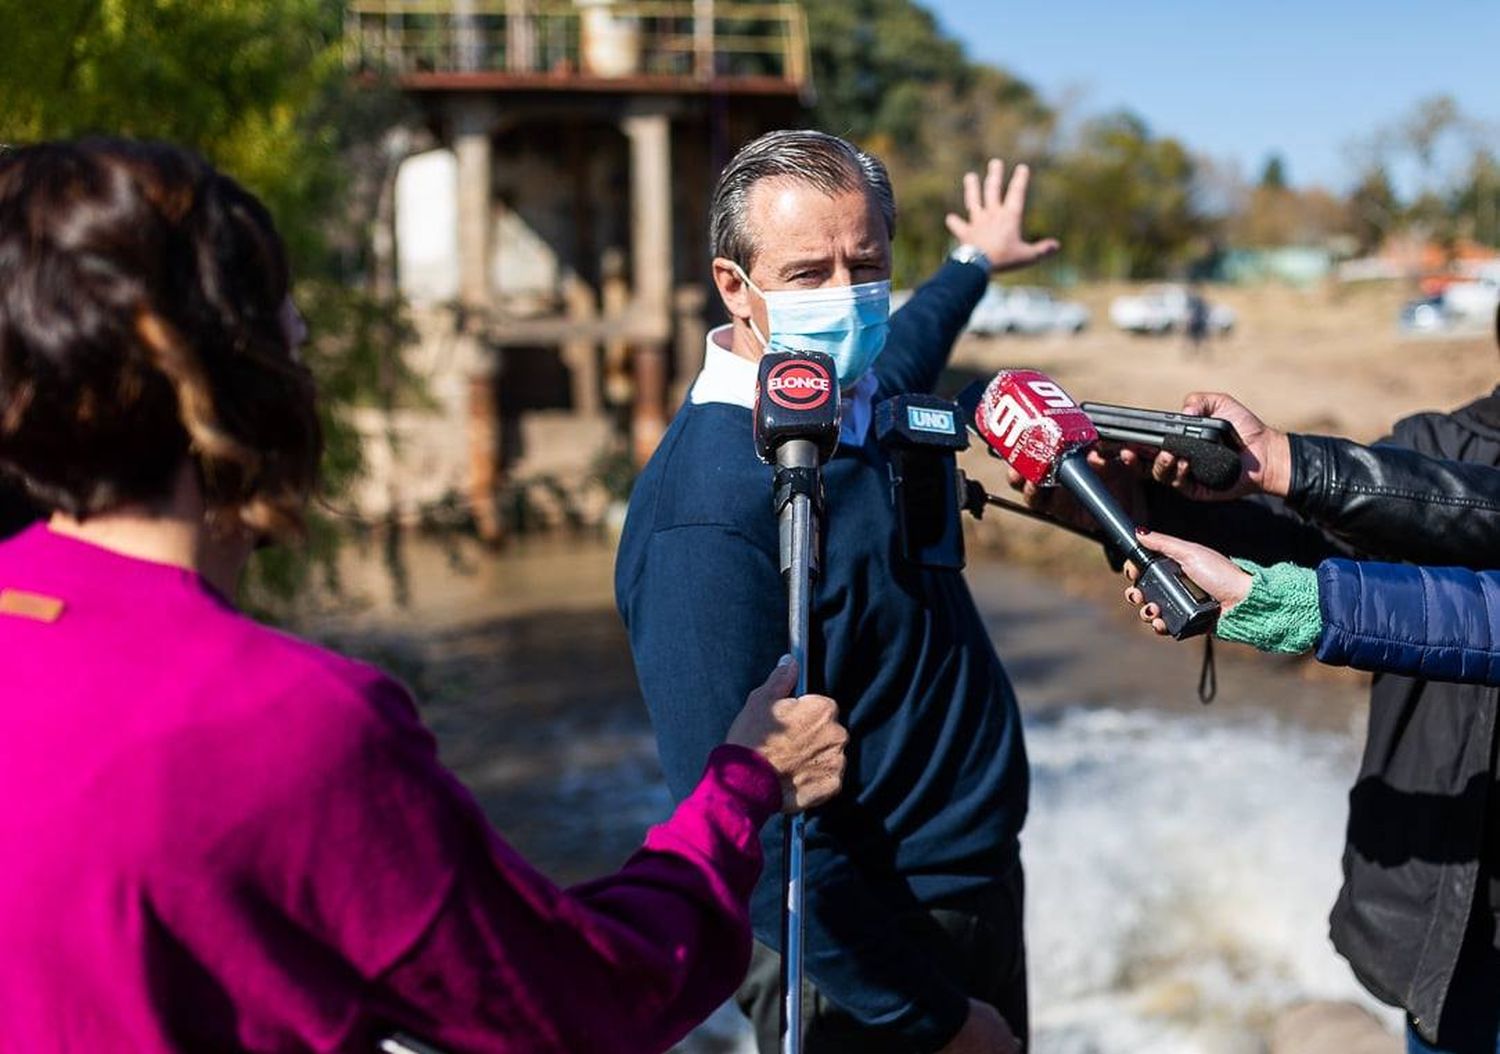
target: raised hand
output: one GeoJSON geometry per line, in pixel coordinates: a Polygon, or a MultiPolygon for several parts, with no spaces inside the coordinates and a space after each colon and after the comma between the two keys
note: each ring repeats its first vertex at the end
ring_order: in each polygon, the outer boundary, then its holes
{"type": "Polygon", "coordinates": [[[982,182],[976,173],[967,173],[962,182],[967,219],[951,212],[946,217],[946,226],[960,243],[972,245],[983,251],[995,273],[1026,267],[1056,252],[1061,245],[1056,239],[1046,238],[1036,242],[1026,242],[1022,232],[1030,171],[1024,163],[1015,167],[1008,190],[1004,191],[1004,163],[998,159],[990,159],[982,182]]]}

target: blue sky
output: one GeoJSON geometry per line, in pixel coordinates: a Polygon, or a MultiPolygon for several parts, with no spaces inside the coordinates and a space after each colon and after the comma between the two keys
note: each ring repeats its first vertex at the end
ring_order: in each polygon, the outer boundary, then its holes
{"type": "Polygon", "coordinates": [[[1084,116],[1128,106],[1145,118],[1155,133],[1179,136],[1194,150],[1239,163],[1246,178],[1256,177],[1270,152],[1282,153],[1293,183],[1345,188],[1355,176],[1346,146],[1404,115],[1420,97],[1450,92],[1467,113],[1500,126],[1500,0],[1097,0],[921,0],[975,57],[1004,67],[1032,82],[1053,103],[1074,95],[1084,116]]]}

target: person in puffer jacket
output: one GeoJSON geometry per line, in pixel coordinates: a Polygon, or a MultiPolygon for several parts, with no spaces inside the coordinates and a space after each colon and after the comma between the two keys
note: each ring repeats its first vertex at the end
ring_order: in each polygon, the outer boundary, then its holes
{"type": "MultiPolygon", "coordinates": [[[[1500,767],[1496,760],[1500,687],[1480,683],[1474,655],[1458,650],[1420,656],[1414,672],[1377,672],[1371,686],[1368,734],[1359,774],[1350,792],[1343,884],[1330,914],[1330,938],[1371,994],[1406,1011],[1408,1049],[1419,1054],[1468,1054],[1495,1051],[1500,1024],[1500,767]],[[1460,677],[1448,677],[1448,662],[1463,665],[1460,677]]],[[[1436,597],[1471,596],[1458,607],[1476,612],[1471,593],[1495,585],[1457,573],[1397,571],[1400,589],[1369,564],[1323,563],[1338,556],[1483,570],[1500,567],[1500,400],[1499,390],[1457,410],[1417,414],[1398,422],[1390,436],[1372,447],[1326,436],[1280,435],[1227,396],[1194,395],[1187,400],[1201,413],[1231,418],[1247,443],[1241,499],[1228,502],[1183,501],[1183,486],[1146,486],[1138,518],[1154,527],[1269,566],[1288,561],[1324,572],[1324,608],[1375,617],[1379,608],[1335,600],[1334,581],[1377,593],[1398,610],[1414,610],[1396,594],[1436,597]]],[[[1352,637],[1331,617],[1308,642],[1325,637],[1319,656],[1368,668],[1413,658],[1379,636],[1352,637]]],[[[1162,457],[1151,469],[1158,483],[1181,484],[1181,467],[1162,457]]],[[[1226,635],[1250,610],[1248,606],[1224,621],[1226,635]]],[[[1469,644],[1487,641],[1479,624],[1469,644]]],[[[1304,573],[1302,596],[1314,579],[1304,573]]]]}
{"type": "MultiPolygon", "coordinates": [[[[1188,576],[1222,604],[1222,612],[1213,634],[1221,640],[1247,644],[1267,653],[1300,654],[1312,651],[1325,664],[1448,682],[1500,686],[1500,572],[1331,559],[1313,569],[1286,562],[1266,567],[1244,559],[1231,559],[1206,546],[1148,531],[1140,533],[1142,544],[1179,562],[1188,576]]],[[[1154,604],[1143,604],[1140,592],[1133,584],[1125,594],[1159,635],[1168,632],[1154,604]]],[[[1126,573],[1134,581],[1134,567],[1126,573]]]]}
{"type": "MultiPolygon", "coordinates": [[[[1379,672],[1371,683],[1369,719],[1360,771],[1350,791],[1342,886],[1329,916],[1329,938],[1370,994],[1406,1012],[1411,1050],[1455,1054],[1495,1051],[1500,1025],[1500,938],[1500,840],[1499,687],[1379,672]]],[[[1150,465],[1150,481],[1128,472],[1119,493],[1140,523],[1268,566],[1289,561],[1309,569],[1338,556],[1485,570],[1500,565],[1500,397],[1500,388],[1457,409],[1413,414],[1394,424],[1390,435],[1370,447],[1335,437],[1279,433],[1227,395],[1189,395],[1188,409],[1230,419],[1246,443],[1242,481],[1230,495],[1194,493],[1179,462],[1165,454],[1150,465]]],[[[1054,490],[1026,493],[1029,503],[1067,517],[1070,511],[1054,490]]]]}

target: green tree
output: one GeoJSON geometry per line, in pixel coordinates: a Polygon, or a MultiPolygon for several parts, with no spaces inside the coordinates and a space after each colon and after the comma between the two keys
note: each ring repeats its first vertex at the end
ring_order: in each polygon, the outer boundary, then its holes
{"type": "Polygon", "coordinates": [[[1440,145],[1448,135],[1462,128],[1466,122],[1455,99],[1449,95],[1435,95],[1418,102],[1407,117],[1402,120],[1395,131],[1397,140],[1410,151],[1426,174],[1431,174],[1437,164],[1440,145]]]}
{"type": "Polygon", "coordinates": [[[887,161],[897,193],[900,212],[895,248],[896,280],[906,286],[920,280],[938,264],[952,243],[942,218],[961,206],[961,176],[968,171],[981,171],[990,156],[1000,156],[1012,163],[1025,159],[1035,164],[1044,160],[1050,146],[1052,115],[1028,85],[996,69],[981,66],[974,68],[961,84],[936,84],[924,87],[910,105],[922,116],[914,132],[904,139],[900,128],[883,127],[866,138],[864,145],[887,161]]]}
{"type": "Polygon", "coordinates": [[[1195,166],[1186,148],[1173,139],[1157,139],[1135,118],[1112,117],[1089,123],[1070,149],[1057,148],[1058,115],[1029,84],[1002,69],[969,60],[960,43],[945,34],[928,11],[909,0],[851,0],[847,2],[807,5],[818,100],[813,117],[819,128],[851,138],[884,159],[891,170],[900,212],[895,249],[896,282],[911,285],[937,265],[950,244],[942,216],[961,206],[960,180],[966,171],[979,171],[991,155],[1030,163],[1037,172],[1031,216],[1035,231],[1061,237],[1068,267],[1078,273],[1152,277],[1183,264],[1207,225],[1193,200],[1195,166]]]}
{"type": "Polygon", "coordinates": [[[335,44],[341,27],[337,4],[313,0],[53,0],[46,18],[22,0],[0,0],[0,16],[7,28],[0,46],[0,135],[14,142],[97,133],[162,138],[198,149],[267,199],[275,208],[297,254],[304,259],[317,240],[316,218],[332,193],[332,155],[318,130],[299,126],[299,115],[312,105],[340,68],[335,44]]]}
{"type": "Polygon", "coordinates": [[[1475,150],[1467,170],[1454,192],[1451,207],[1461,234],[1487,245],[1500,247],[1500,163],[1493,152],[1486,149],[1475,150]]]}
{"type": "MultiPolygon", "coordinates": [[[[164,139],[196,149],[263,198],[274,213],[301,281],[296,295],[316,337],[307,357],[319,376],[328,447],[324,476],[335,495],[361,470],[360,445],[346,415],[351,404],[385,400],[402,378],[396,353],[406,332],[399,303],[371,295],[365,285],[368,217],[357,205],[355,164],[398,106],[393,93],[357,91],[345,74],[341,60],[342,4],[339,0],[50,0],[44,15],[24,0],[0,0],[0,141],[15,143],[96,134],[164,139]]],[[[295,557],[283,551],[260,560],[260,579],[288,591],[333,544],[335,533],[326,520],[317,520],[309,553],[295,557]]]]}
{"type": "Polygon", "coordinates": [[[1288,185],[1284,159],[1278,154],[1272,154],[1265,163],[1259,183],[1260,188],[1267,190],[1278,191],[1287,189],[1288,185]]]}
{"type": "Polygon", "coordinates": [[[927,9],[908,0],[853,0],[847,3],[806,4],[818,101],[812,116],[817,127],[850,138],[880,156],[890,168],[900,212],[895,249],[896,281],[902,285],[918,281],[939,263],[951,243],[942,218],[961,204],[960,181],[964,172],[981,169],[989,156],[1040,161],[1047,150],[1055,116],[1028,84],[1002,70],[969,61],[960,43],[945,34],[927,9]]]}
{"type": "Polygon", "coordinates": [[[1067,248],[1071,263],[1085,273],[1102,277],[1139,279],[1163,276],[1183,267],[1210,231],[1209,220],[1198,207],[1195,191],[1197,167],[1186,147],[1174,138],[1155,138],[1142,118],[1126,112],[1087,121],[1073,147],[1060,153],[1038,182],[1039,227],[1057,233],[1067,248]]]}
{"type": "Polygon", "coordinates": [[[1373,252],[1403,223],[1403,210],[1385,168],[1377,165],[1367,169],[1349,195],[1348,204],[1351,230],[1362,253],[1373,252]]]}
{"type": "Polygon", "coordinates": [[[961,44],[943,34],[931,13],[909,0],[843,0],[837,3],[804,4],[808,16],[813,72],[819,95],[814,114],[817,126],[860,142],[878,131],[899,140],[914,140],[922,117],[918,105],[924,87],[964,80],[970,71],[961,44]]]}

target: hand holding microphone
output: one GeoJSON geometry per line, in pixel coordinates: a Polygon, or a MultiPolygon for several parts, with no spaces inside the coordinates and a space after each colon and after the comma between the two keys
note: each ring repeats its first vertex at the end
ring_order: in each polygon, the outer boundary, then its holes
{"type": "Polygon", "coordinates": [[[974,428],[990,447],[1028,482],[1040,487],[1061,485],[1089,512],[1111,542],[1140,572],[1136,583],[1145,603],[1154,604],[1169,634],[1178,640],[1208,631],[1217,619],[1220,606],[1189,581],[1175,561],[1145,548],[1136,537],[1136,527],[1088,463],[1087,452],[1099,436],[1090,418],[1060,387],[1043,374],[1030,370],[1001,370],[985,390],[974,413],[974,428]]]}
{"type": "MultiPolygon", "coordinates": [[[[1220,603],[1223,612],[1227,612],[1247,596],[1251,588],[1252,576],[1226,557],[1209,547],[1155,532],[1141,532],[1142,543],[1176,561],[1194,582],[1220,603]]],[[[1167,626],[1155,604],[1147,600],[1137,586],[1133,585],[1125,590],[1126,601],[1139,609],[1141,620],[1151,625],[1158,635],[1168,635],[1167,626]]],[[[1139,573],[1133,564],[1126,564],[1125,575],[1134,584],[1139,573]]]]}
{"type": "Polygon", "coordinates": [[[1184,472],[1209,491],[1221,493],[1232,489],[1242,481],[1243,467],[1241,458],[1242,444],[1232,424],[1221,418],[1185,412],[1179,413],[1086,401],[1081,407],[1095,424],[1101,440],[1126,444],[1120,453],[1127,464],[1134,459],[1140,447],[1166,452],[1176,457],[1180,477],[1184,472]]]}

